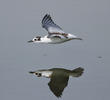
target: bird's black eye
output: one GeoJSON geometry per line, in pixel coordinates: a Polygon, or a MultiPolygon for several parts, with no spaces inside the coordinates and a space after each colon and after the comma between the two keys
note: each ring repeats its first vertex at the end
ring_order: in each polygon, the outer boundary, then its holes
{"type": "Polygon", "coordinates": [[[36,37],[34,40],[35,41],[37,41],[36,37]]]}
{"type": "Polygon", "coordinates": [[[38,77],[39,77],[43,74],[40,73],[38,73],[38,77]]]}
{"type": "Polygon", "coordinates": [[[38,73],[34,73],[37,75],[38,75],[38,73]]]}

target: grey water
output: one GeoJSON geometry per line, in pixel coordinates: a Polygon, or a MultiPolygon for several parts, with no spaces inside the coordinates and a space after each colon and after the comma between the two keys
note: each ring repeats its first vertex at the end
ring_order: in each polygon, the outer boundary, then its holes
{"type": "Polygon", "coordinates": [[[36,99],[41,100],[45,99],[46,100],[50,99],[55,100],[57,99],[53,94],[48,88],[48,79],[44,78],[35,78],[28,73],[28,71],[33,70],[41,69],[58,68],[63,68],[71,70],[75,68],[80,67],[84,68],[84,73],[81,77],[77,78],[70,78],[68,85],[64,91],[61,99],[64,100],[70,99],[68,100],[106,100],[110,99],[110,72],[110,47],[109,45],[110,41],[109,36],[110,38],[110,5],[109,7],[110,1],[108,0],[53,0],[55,1],[49,0],[44,1],[42,0],[33,0],[29,1],[25,0],[1,0],[0,3],[0,100],[25,100],[36,99]],[[79,37],[83,38],[83,41],[75,41],[77,40],[67,42],[62,44],[55,45],[39,44],[28,44],[27,41],[38,35],[43,36],[48,33],[41,27],[41,21],[43,17],[46,13],[50,14],[55,22],[66,32],[74,34],[79,37]]]}

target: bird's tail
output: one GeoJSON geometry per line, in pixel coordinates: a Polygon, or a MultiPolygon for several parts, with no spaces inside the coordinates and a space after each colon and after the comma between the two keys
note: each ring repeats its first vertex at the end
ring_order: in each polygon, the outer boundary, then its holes
{"type": "Polygon", "coordinates": [[[74,38],[74,40],[84,40],[81,38],[76,38],[78,37],[74,38]]]}
{"type": "Polygon", "coordinates": [[[71,76],[76,77],[80,77],[83,73],[84,69],[80,67],[78,68],[77,68],[71,71],[71,76]]]}

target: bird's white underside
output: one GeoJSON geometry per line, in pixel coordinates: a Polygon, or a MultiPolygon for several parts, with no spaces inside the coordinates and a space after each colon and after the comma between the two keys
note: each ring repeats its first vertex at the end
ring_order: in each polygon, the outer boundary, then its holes
{"type": "Polygon", "coordinates": [[[47,78],[51,77],[51,76],[53,72],[51,71],[43,71],[42,74],[43,77],[47,77],[47,78]]]}
{"type": "MultiPolygon", "coordinates": [[[[68,38],[64,38],[66,37],[62,36],[63,37],[59,36],[62,38],[48,38],[48,35],[45,36],[41,38],[41,41],[34,41],[34,43],[46,43],[53,44],[62,43],[73,39],[77,37],[76,36],[71,34],[68,34],[68,38]]],[[[56,36],[58,36],[57,34],[56,36]]]]}

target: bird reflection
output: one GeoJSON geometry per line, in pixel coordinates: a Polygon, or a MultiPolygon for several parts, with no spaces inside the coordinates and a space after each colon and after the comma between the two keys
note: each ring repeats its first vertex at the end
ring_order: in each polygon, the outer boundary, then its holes
{"type": "Polygon", "coordinates": [[[50,83],[49,81],[48,85],[50,89],[57,98],[58,96],[58,98],[62,96],[62,93],[64,89],[68,84],[69,76],[76,77],[80,77],[82,74],[84,70],[84,69],[80,67],[78,68],[77,68],[73,70],[69,70],[62,68],[57,68],[47,69],[34,71],[30,71],[29,73],[37,75],[39,77],[43,77],[41,76],[45,77],[50,78],[50,83]]]}

